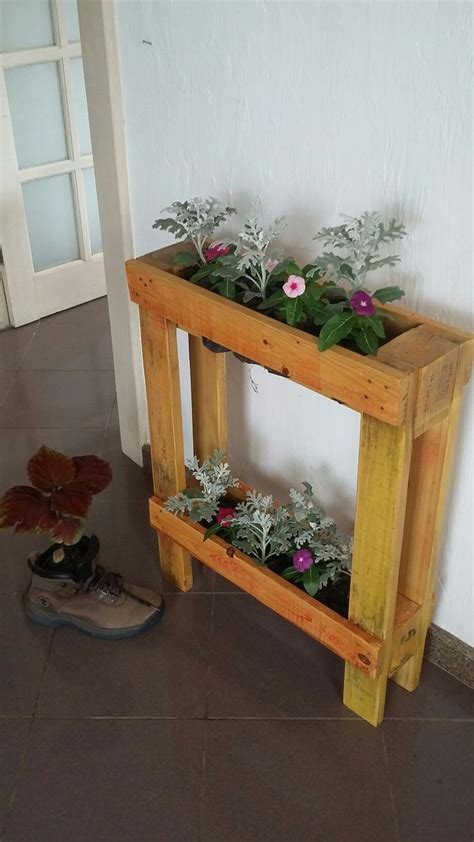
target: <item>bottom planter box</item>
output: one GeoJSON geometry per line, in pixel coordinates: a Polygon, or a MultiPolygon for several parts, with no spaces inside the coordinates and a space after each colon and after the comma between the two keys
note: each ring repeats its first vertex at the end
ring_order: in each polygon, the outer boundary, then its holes
{"type": "MultiPolygon", "coordinates": [[[[157,497],[152,497],[149,502],[151,524],[161,534],[171,539],[204,564],[298,627],[308,635],[372,678],[376,678],[379,674],[385,654],[383,641],[365,631],[267,568],[258,564],[247,555],[216,536],[204,540],[205,528],[184,516],[178,516],[165,510],[163,502],[157,497]]],[[[418,641],[420,606],[399,594],[397,600],[392,647],[390,672],[396,671],[402,663],[413,655],[418,641]]]]}

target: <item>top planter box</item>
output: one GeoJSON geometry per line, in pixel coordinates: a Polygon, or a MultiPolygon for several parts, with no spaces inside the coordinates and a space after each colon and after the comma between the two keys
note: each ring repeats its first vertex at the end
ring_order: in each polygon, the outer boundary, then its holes
{"type": "Polygon", "coordinates": [[[412,423],[416,437],[446,413],[452,399],[459,347],[471,339],[470,335],[391,305],[380,308],[391,316],[386,328],[395,336],[379,349],[377,357],[367,357],[337,346],[321,354],[315,337],[192,284],[179,276],[186,271],[174,265],[173,259],[176,252],[184,250],[181,243],[143,256],[126,264],[131,299],[143,308],[152,310],[191,334],[206,337],[273,370],[310,389],[342,403],[355,410],[396,426],[412,423]]]}

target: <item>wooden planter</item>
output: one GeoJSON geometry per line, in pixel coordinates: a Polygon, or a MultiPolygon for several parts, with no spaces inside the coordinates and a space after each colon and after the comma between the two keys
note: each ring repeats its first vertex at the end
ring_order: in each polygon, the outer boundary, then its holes
{"type": "Polygon", "coordinates": [[[177,244],[126,263],[131,300],[139,304],[147,392],[155,496],[150,499],[151,524],[158,530],[162,574],[184,592],[192,587],[192,555],[302,629],[346,661],[344,704],[375,726],[382,720],[388,676],[409,691],[418,686],[426,634],[431,621],[436,560],[464,386],[469,379],[474,343],[471,335],[392,306],[385,306],[395,336],[380,349],[377,357],[365,357],[339,347],[320,353],[314,337],[189,283],[180,277],[172,256],[184,247],[177,244]],[[353,564],[348,621],[215,536],[203,543],[203,527],[164,511],[163,500],[186,487],[183,447],[176,326],[189,333],[193,415],[194,452],[201,459],[227,444],[226,395],[226,354],[213,354],[201,344],[204,336],[319,393],[361,412],[361,424],[353,564]]]}

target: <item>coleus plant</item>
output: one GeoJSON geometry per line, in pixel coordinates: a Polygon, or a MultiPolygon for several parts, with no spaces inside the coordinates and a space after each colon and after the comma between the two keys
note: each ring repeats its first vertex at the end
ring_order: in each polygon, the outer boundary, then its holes
{"type": "Polygon", "coordinates": [[[0,500],[0,529],[13,528],[15,532],[26,533],[49,533],[53,541],[67,545],[74,545],[79,541],[83,533],[85,519],[89,511],[93,496],[104,490],[111,483],[112,475],[110,464],[94,455],[75,456],[71,458],[43,445],[39,450],[28,462],[27,472],[31,485],[20,485],[9,488],[0,500]]]}
{"type": "Polygon", "coordinates": [[[211,523],[205,534],[205,539],[217,534],[231,544],[245,552],[260,564],[267,565],[275,558],[288,560],[288,565],[282,569],[281,576],[299,585],[313,596],[331,580],[335,581],[350,570],[352,542],[339,534],[334,520],[326,515],[323,509],[316,504],[310,483],[303,483],[303,493],[291,488],[289,493],[290,501],[286,506],[277,504],[271,495],[264,495],[254,490],[247,490],[245,499],[235,505],[225,501],[230,488],[238,484],[231,471],[222,451],[215,451],[211,458],[200,464],[195,456],[188,464],[198,484],[168,498],[165,504],[166,510],[178,514],[188,514],[193,521],[211,523]]]}

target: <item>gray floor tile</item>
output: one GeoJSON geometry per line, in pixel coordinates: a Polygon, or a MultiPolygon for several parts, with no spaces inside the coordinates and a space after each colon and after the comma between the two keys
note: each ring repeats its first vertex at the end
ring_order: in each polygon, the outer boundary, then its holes
{"type": "Polygon", "coordinates": [[[8,816],[10,801],[16,785],[17,776],[31,726],[31,719],[0,719],[0,838],[8,816]]]}
{"type": "Polygon", "coordinates": [[[382,725],[387,747],[388,764],[399,825],[399,837],[402,842],[465,842],[471,842],[474,837],[474,804],[472,784],[472,764],[474,748],[474,723],[456,722],[386,722],[382,725]]]}
{"type": "Polygon", "coordinates": [[[18,595],[0,595],[0,672],[2,679],[0,687],[0,716],[31,716],[34,710],[41,678],[50,646],[52,630],[32,624],[24,617],[21,599],[18,595]]]}
{"type": "Polygon", "coordinates": [[[78,321],[71,324],[66,322],[54,323],[42,322],[35,334],[25,354],[21,364],[21,369],[38,371],[43,370],[53,371],[58,370],[96,371],[113,370],[112,348],[108,323],[102,330],[95,322],[84,319],[83,323],[78,321]]]}
{"type": "Polygon", "coordinates": [[[157,721],[35,721],[25,768],[18,788],[14,811],[7,830],[6,842],[158,842],[199,842],[199,814],[203,724],[196,722],[157,721]]]}
{"type": "Polygon", "coordinates": [[[16,370],[20,367],[22,360],[33,337],[39,326],[39,322],[35,322],[19,328],[8,328],[0,331],[0,370],[16,370]]]}
{"type": "Polygon", "coordinates": [[[271,718],[326,717],[350,717],[354,715],[342,704],[343,663],[326,649],[249,596],[238,594],[216,594],[215,601],[211,644],[208,706],[209,716],[226,718],[243,717],[271,718]]]}
{"type": "Polygon", "coordinates": [[[80,427],[87,428],[105,428],[115,396],[114,376],[112,372],[65,372],[24,371],[18,372],[12,385],[0,410],[0,427],[21,428],[41,427],[64,428],[80,427]]]}
{"type": "Polygon", "coordinates": [[[63,628],[56,634],[44,678],[38,706],[38,715],[45,717],[65,716],[204,717],[207,680],[207,659],[212,595],[191,595],[168,595],[166,602],[166,612],[162,621],[147,632],[131,640],[119,641],[107,641],[92,639],[73,629],[63,628]]]}
{"type": "Polygon", "coordinates": [[[310,842],[396,842],[396,831],[381,734],[361,721],[341,722],[238,722],[208,722],[206,730],[206,755],[202,839],[211,842],[310,842]]]}
{"type": "Polygon", "coordinates": [[[108,300],[105,295],[99,298],[78,306],[61,311],[46,318],[42,319],[42,324],[71,324],[80,325],[89,324],[95,326],[99,329],[105,329],[109,327],[108,304],[108,300]]]}
{"type": "Polygon", "coordinates": [[[10,390],[15,379],[15,375],[14,372],[8,371],[0,371],[0,407],[5,403],[9,390],[10,390]]]}
{"type": "Polygon", "coordinates": [[[416,719],[445,718],[449,719],[474,718],[474,693],[465,685],[434,665],[424,661],[419,687],[413,692],[408,692],[399,687],[390,680],[389,685],[385,713],[386,717],[416,719]]]}

